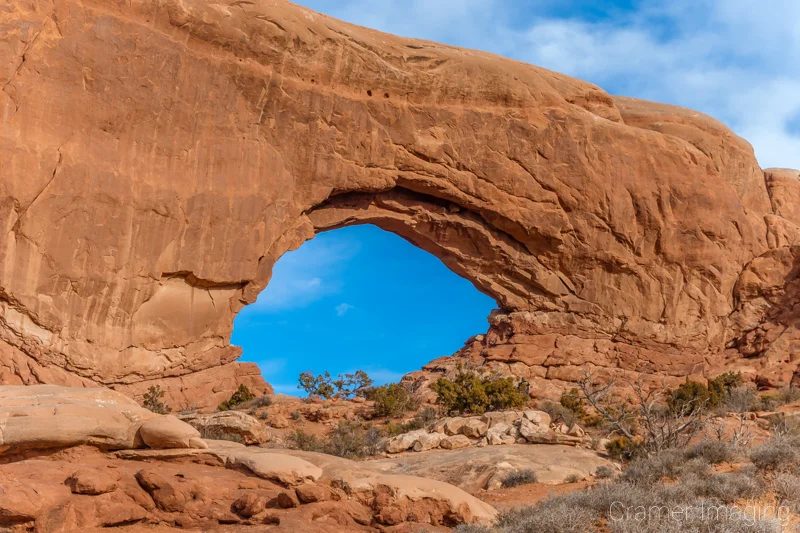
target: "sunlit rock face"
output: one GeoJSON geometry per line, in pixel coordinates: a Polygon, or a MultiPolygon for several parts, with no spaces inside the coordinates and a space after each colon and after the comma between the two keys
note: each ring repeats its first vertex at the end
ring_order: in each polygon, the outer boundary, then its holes
{"type": "Polygon", "coordinates": [[[497,301],[503,312],[475,354],[521,364],[541,377],[569,381],[582,364],[683,376],[737,366],[773,383],[790,380],[795,368],[798,222],[798,172],[760,170],[750,145],[713,119],[688,110],[609,95],[593,85],[529,65],[478,52],[397,37],[346,24],[286,2],[269,0],[227,4],[195,0],[11,0],[0,13],[0,380],[5,383],[103,384],[138,396],[154,383],[168,390],[172,406],[215,405],[242,382],[259,391],[268,390],[254,366],[235,363],[240,351],[229,344],[234,315],[266,286],[276,259],[322,230],[368,222],[398,234],[435,255],[497,301]]]}

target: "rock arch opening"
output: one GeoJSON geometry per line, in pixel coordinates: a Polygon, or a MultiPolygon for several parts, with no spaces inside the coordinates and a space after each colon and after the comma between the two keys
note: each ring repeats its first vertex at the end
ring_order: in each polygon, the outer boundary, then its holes
{"type": "Polygon", "coordinates": [[[392,232],[382,229],[387,220],[366,223],[345,223],[342,227],[320,228],[319,233],[295,250],[285,253],[274,265],[269,284],[259,295],[256,302],[243,308],[235,318],[231,343],[242,348],[242,361],[257,362],[266,381],[279,393],[302,394],[297,387],[297,376],[304,371],[340,373],[363,369],[379,384],[396,381],[404,374],[418,369],[436,357],[453,354],[469,336],[485,332],[488,326],[486,318],[498,303],[477,290],[469,281],[453,272],[436,257],[392,232]]]}

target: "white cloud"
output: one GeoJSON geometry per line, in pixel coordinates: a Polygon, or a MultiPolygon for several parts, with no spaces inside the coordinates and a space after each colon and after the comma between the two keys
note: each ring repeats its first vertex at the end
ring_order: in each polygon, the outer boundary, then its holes
{"type": "Polygon", "coordinates": [[[272,278],[266,289],[259,296],[254,306],[257,311],[270,313],[305,307],[325,297],[339,293],[343,287],[339,275],[359,248],[359,243],[330,234],[310,240],[295,251],[289,252],[279,259],[274,268],[272,278]]]}
{"type": "Polygon", "coordinates": [[[675,0],[666,3],[654,0],[641,0],[630,10],[607,8],[612,17],[582,18],[586,3],[557,2],[558,14],[552,12],[555,4],[536,0],[521,2],[441,0],[437,2],[387,0],[383,2],[300,0],[309,7],[355,23],[406,36],[430,39],[494,52],[588,80],[613,93],[666,102],[699,110],[724,122],[753,144],[761,166],[800,167],[800,126],[794,123],[800,115],[800,4],[795,0],[773,0],[761,4],[746,0],[675,0]]]}
{"type": "Polygon", "coordinates": [[[346,314],[349,310],[354,308],[354,306],[350,304],[346,303],[341,303],[335,307],[336,315],[340,317],[346,314]]]}

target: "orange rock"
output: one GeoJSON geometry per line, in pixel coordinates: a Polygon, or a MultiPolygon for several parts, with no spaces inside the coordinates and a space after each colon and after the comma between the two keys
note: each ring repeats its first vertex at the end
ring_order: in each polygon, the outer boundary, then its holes
{"type": "MultiPolygon", "coordinates": [[[[502,310],[484,339],[473,341],[502,369],[515,362],[551,369],[592,363],[603,368],[618,368],[618,345],[632,347],[625,370],[679,376],[717,373],[719,361],[749,368],[754,379],[777,385],[792,379],[798,343],[795,312],[797,268],[775,286],[761,288],[749,265],[764,257],[761,267],[778,272],[784,265],[771,251],[794,252],[798,236],[796,171],[761,171],[749,144],[714,119],[686,109],[610,95],[592,84],[491,54],[400,38],[334,20],[287,2],[242,3],[232,10],[202,0],[123,2],[64,0],[57,2],[13,2],[0,16],[6,39],[0,55],[0,143],[0,381],[16,384],[106,385],[138,398],[153,384],[164,388],[172,410],[217,405],[243,383],[256,393],[270,390],[253,366],[235,362],[241,351],[229,343],[234,316],[263,290],[279,257],[322,230],[372,222],[421,246],[497,301],[502,310]],[[568,348],[558,341],[537,353],[538,341],[511,341],[517,335],[581,338],[568,348]]],[[[572,380],[574,373],[554,371],[551,379],[572,380]]]]}

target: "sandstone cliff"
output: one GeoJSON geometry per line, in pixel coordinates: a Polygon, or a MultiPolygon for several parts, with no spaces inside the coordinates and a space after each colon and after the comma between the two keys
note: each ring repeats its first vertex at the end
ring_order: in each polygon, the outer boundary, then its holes
{"type": "Polygon", "coordinates": [[[680,376],[736,366],[776,384],[791,379],[797,364],[797,247],[800,188],[797,170],[761,171],[749,144],[709,117],[688,110],[609,95],[593,85],[529,65],[483,53],[397,37],[349,25],[283,1],[209,2],[202,0],[11,0],[0,11],[0,379],[4,383],[102,384],[137,395],[156,381],[169,389],[173,406],[217,402],[242,382],[262,391],[267,389],[254,366],[237,364],[239,349],[229,344],[233,316],[268,284],[274,261],[318,232],[351,224],[374,223],[429,251],[498,302],[504,313],[475,353],[525,365],[527,374],[568,381],[582,363],[680,376]]]}

